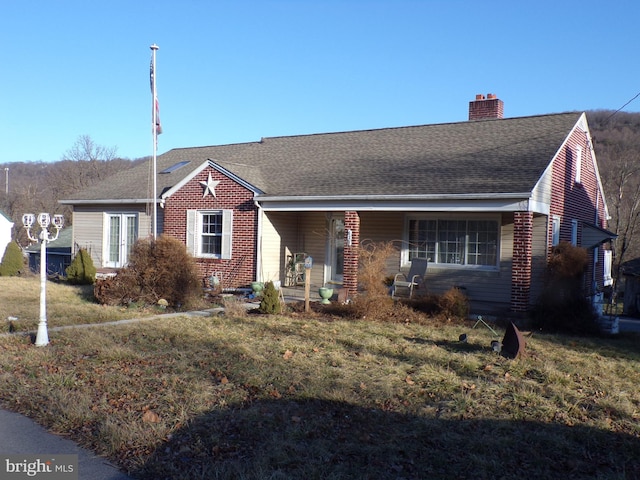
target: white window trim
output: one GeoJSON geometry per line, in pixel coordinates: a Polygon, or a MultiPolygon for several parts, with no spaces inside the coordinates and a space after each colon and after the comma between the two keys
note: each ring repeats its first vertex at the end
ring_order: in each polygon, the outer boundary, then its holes
{"type": "Polygon", "coordinates": [[[217,210],[187,210],[186,239],[187,251],[196,258],[232,259],[232,236],[233,210],[227,210],[219,209],[217,210]],[[219,255],[205,254],[201,253],[202,225],[202,216],[209,214],[222,214],[222,223],[221,254],[219,255]]]}
{"type": "Polygon", "coordinates": [[[559,244],[560,240],[560,238],[561,216],[557,215],[553,215],[552,218],[552,246],[555,246],[559,244]]]}
{"type": "Polygon", "coordinates": [[[573,246],[577,246],[578,236],[578,220],[572,218],[571,223],[571,243],[573,246]]]}
{"type": "Polygon", "coordinates": [[[455,220],[478,221],[488,220],[496,222],[498,227],[496,251],[496,265],[464,265],[449,263],[438,263],[433,259],[429,259],[430,266],[433,268],[459,270],[469,270],[498,271],[501,258],[501,215],[481,215],[449,213],[440,215],[436,214],[413,214],[405,216],[403,235],[403,246],[401,252],[401,265],[409,265],[409,222],[412,220],[455,220]]]}
{"type": "Polygon", "coordinates": [[[613,284],[612,273],[611,275],[612,269],[612,259],[613,259],[611,250],[603,250],[604,255],[603,278],[603,282],[604,286],[609,286],[613,284]]]}
{"type": "Polygon", "coordinates": [[[580,184],[581,182],[582,157],[582,146],[576,146],[575,152],[576,160],[576,164],[575,183],[580,184]]]}

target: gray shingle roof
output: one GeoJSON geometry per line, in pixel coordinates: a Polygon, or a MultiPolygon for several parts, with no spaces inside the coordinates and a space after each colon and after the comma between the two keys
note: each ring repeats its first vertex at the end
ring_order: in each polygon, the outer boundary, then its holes
{"type": "MultiPolygon", "coordinates": [[[[158,174],[158,195],[175,185],[209,158],[269,196],[331,196],[346,197],[354,195],[443,195],[517,193],[530,192],[580,117],[578,112],[537,116],[333,133],[266,138],[259,142],[216,146],[173,149],[158,157],[158,172],[178,162],[189,160],[190,164],[170,174],[158,174]]],[[[149,198],[151,190],[150,166],[144,164],[117,174],[106,181],[74,196],[68,200],[116,200],[149,198]]]]}

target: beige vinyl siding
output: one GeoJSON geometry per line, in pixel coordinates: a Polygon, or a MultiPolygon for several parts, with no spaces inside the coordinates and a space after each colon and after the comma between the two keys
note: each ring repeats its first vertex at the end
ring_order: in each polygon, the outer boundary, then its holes
{"type": "Polygon", "coordinates": [[[398,212],[360,212],[360,219],[361,226],[360,231],[360,243],[362,247],[366,247],[367,243],[392,242],[396,249],[396,253],[387,259],[387,275],[394,275],[400,271],[401,267],[400,251],[403,243],[404,213],[398,212]]]}
{"type": "Polygon", "coordinates": [[[320,212],[312,212],[299,215],[299,232],[301,232],[301,251],[306,253],[313,258],[313,267],[311,271],[311,288],[315,290],[325,284],[325,276],[324,265],[326,261],[326,254],[328,235],[328,225],[327,214],[320,212]]]}
{"type": "Polygon", "coordinates": [[[327,232],[327,216],[324,212],[308,213],[269,212],[263,217],[261,250],[262,254],[262,265],[260,274],[263,281],[274,280],[279,280],[285,283],[288,256],[298,253],[305,253],[313,257],[313,266],[311,274],[311,286],[316,289],[324,283],[324,265],[326,254],[327,232]]]}
{"type": "MultiPolygon", "coordinates": [[[[427,284],[429,292],[438,294],[446,291],[455,286],[465,287],[467,294],[473,299],[485,302],[509,303],[511,292],[511,260],[513,248],[513,214],[504,214],[501,221],[499,263],[498,271],[490,271],[467,268],[438,267],[433,264],[429,265],[427,272],[427,284]]],[[[398,252],[387,261],[387,275],[393,275],[399,271],[408,272],[409,264],[400,265],[401,259],[400,251],[405,246],[405,215],[401,213],[389,212],[362,212],[360,216],[361,222],[361,246],[368,241],[378,242],[389,241],[398,247],[398,252]]]]}
{"type": "Polygon", "coordinates": [[[444,268],[433,267],[428,273],[428,284],[432,293],[443,293],[453,287],[464,287],[465,293],[473,301],[510,304],[511,297],[512,254],[513,250],[513,214],[504,214],[501,219],[499,261],[497,271],[490,271],[470,269],[444,268]]]}
{"type": "Polygon", "coordinates": [[[75,207],[73,214],[73,255],[75,255],[80,248],[85,249],[90,255],[95,266],[99,268],[103,265],[102,259],[103,243],[102,237],[103,231],[103,211],[93,211],[82,209],[75,207]]]}
{"type": "Polygon", "coordinates": [[[259,281],[280,281],[284,285],[286,276],[285,269],[287,254],[284,239],[295,235],[295,231],[291,232],[289,231],[295,228],[295,223],[291,221],[291,216],[276,213],[272,214],[263,214],[262,221],[262,237],[260,240],[261,270],[258,274],[259,281]]]}
{"type": "MultiPolygon", "coordinates": [[[[138,213],[138,238],[146,238],[151,232],[151,226],[152,218],[146,212],[146,207],[143,205],[119,205],[112,208],[106,208],[103,206],[81,206],[75,205],[73,215],[73,254],[77,253],[77,249],[82,248],[86,249],[89,253],[96,267],[101,269],[105,265],[103,257],[103,241],[105,232],[103,232],[104,218],[105,213],[138,213]]],[[[159,225],[161,216],[159,212],[159,225]]]]}

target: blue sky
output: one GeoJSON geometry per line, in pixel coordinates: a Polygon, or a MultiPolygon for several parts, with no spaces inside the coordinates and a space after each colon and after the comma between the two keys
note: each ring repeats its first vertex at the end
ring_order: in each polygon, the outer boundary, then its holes
{"type": "MultiPolygon", "coordinates": [[[[494,93],[505,102],[505,117],[513,117],[578,110],[618,109],[640,92],[637,26],[640,4],[637,0],[474,1],[470,0],[196,0],[168,1],[4,0],[0,14],[0,164],[18,161],[55,161],[61,159],[81,135],[89,135],[99,146],[116,147],[119,156],[132,159],[152,154],[151,97],[149,82],[150,44],[158,44],[156,73],[163,132],[158,141],[159,154],[172,148],[256,141],[265,137],[466,121],[469,101],[478,93],[494,93]]],[[[640,111],[640,98],[626,106],[624,111],[640,111]]]]}

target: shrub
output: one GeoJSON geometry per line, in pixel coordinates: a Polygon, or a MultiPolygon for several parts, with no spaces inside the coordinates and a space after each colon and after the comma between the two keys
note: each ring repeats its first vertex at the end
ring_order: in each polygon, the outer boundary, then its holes
{"type": "Polygon", "coordinates": [[[155,241],[147,239],[138,240],[134,245],[129,260],[129,265],[125,268],[121,269],[114,278],[97,282],[94,291],[95,296],[100,303],[112,305],[126,305],[133,302],[148,305],[155,305],[161,297],[174,307],[180,307],[196,302],[201,292],[201,287],[194,261],[180,241],[174,238],[162,235],[155,241]]]}
{"type": "Polygon", "coordinates": [[[248,313],[243,300],[233,296],[223,298],[224,316],[232,318],[246,318],[248,313]]]}
{"type": "Polygon", "coordinates": [[[81,248],[76,255],[70,265],[66,268],[65,272],[69,283],[79,285],[90,285],[94,283],[96,279],[96,275],[97,271],[89,254],[86,249],[81,248]]]}
{"type": "Polygon", "coordinates": [[[438,297],[438,306],[439,313],[446,317],[449,320],[455,319],[458,320],[466,320],[469,314],[470,307],[468,299],[464,293],[458,288],[451,288],[442,295],[438,297]]]}
{"type": "Polygon", "coordinates": [[[258,309],[260,313],[271,314],[278,314],[282,312],[282,307],[279,296],[278,291],[272,281],[270,281],[265,284],[262,294],[259,309],[258,309]]]}
{"type": "Polygon", "coordinates": [[[389,296],[389,288],[386,283],[387,281],[387,262],[390,257],[396,253],[396,249],[391,242],[377,242],[363,243],[359,250],[359,268],[358,277],[360,285],[368,296],[389,296]]]}
{"type": "Polygon", "coordinates": [[[597,315],[591,303],[582,290],[582,281],[589,259],[586,249],[574,246],[567,242],[561,242],[553,251],[547,266],[547,276],[545,285],[531,313],[532,324],[536,328],[548,331],[575,334],[592,334],[598,332],[597,315]]]}
{"type": "Polygon", "coordinates": [[[7,244],[0,266],[0,276],[17,276],[24,268],[24,259],[21,248],[15,241],[12,241],[7,244]]]}

